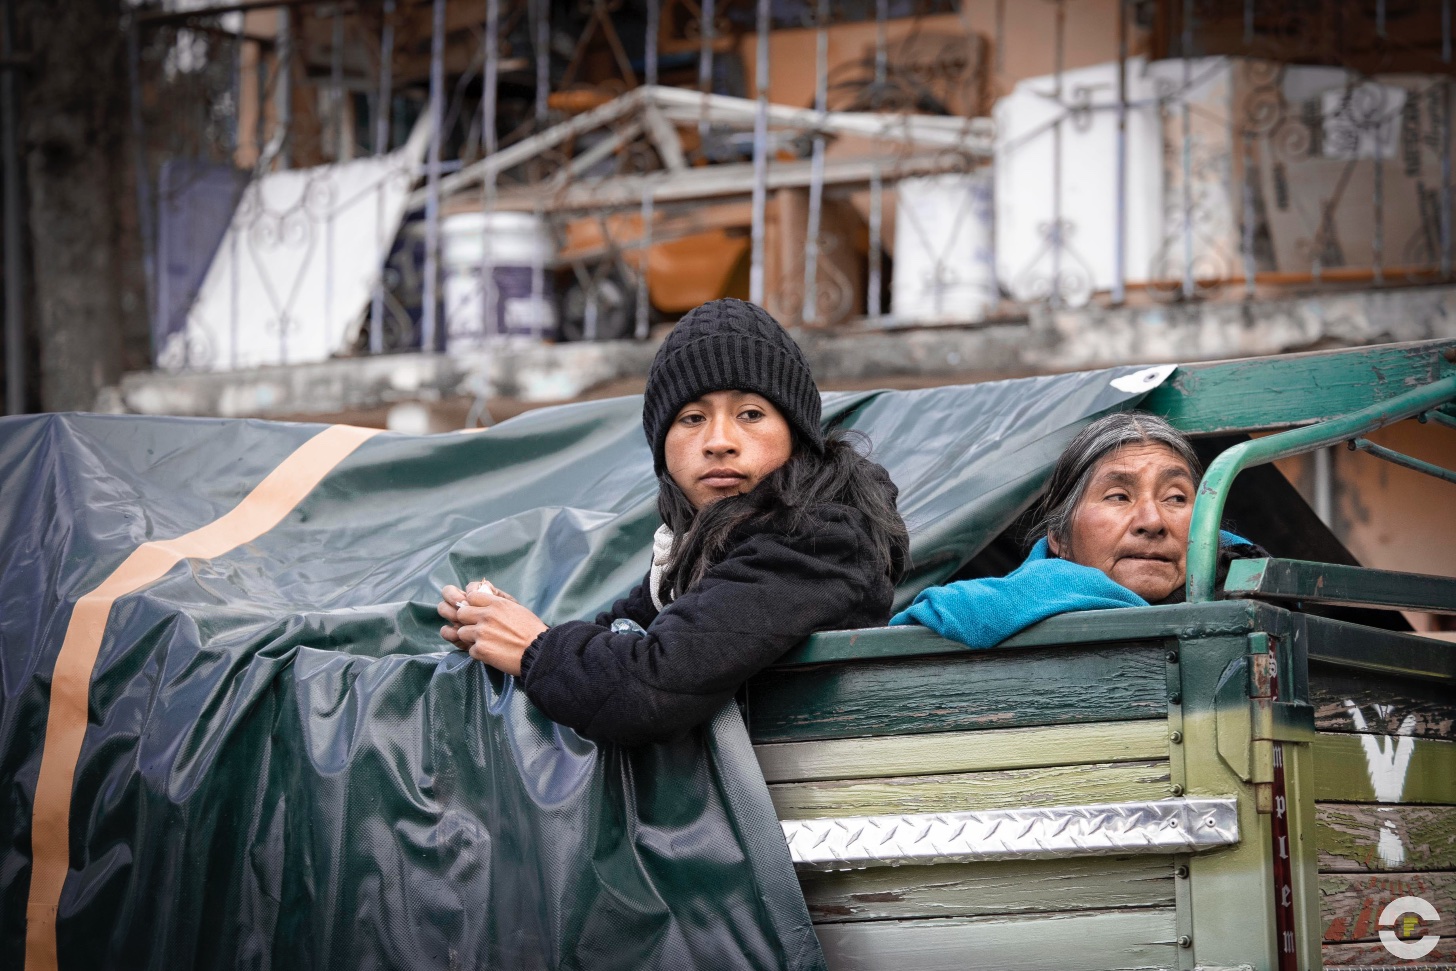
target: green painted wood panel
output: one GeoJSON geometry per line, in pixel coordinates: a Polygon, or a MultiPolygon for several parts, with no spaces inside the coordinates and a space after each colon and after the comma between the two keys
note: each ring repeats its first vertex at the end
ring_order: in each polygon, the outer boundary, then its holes
{"type": "Polygon", "coordinates": [[[1253,601],[1222,600],[1208,603],[1167,605],[1154,607],[1073,612],[1052,617],[1018,633],[992,648],[974,652],[958,642],[945,640],[924,627],[912,626],[825,632],[814,635],[782,657],[776,667],[950,654],[993,654],[1069,644],[1109,644],[1182,638],[1195,629],[1200,636],[1241,635],[1257,630],[1278,634],[1287,631],[1289,614],[1287,609],[1253,601]]]}
{"type": "Polygon", "coordinates": [[[1391,806],[1321,803],[1316,806],[1316,840],[1320,872],[1400,872],[1456,870],[1456,806],[1391,806]]]}
{"type": "Polygon", "coordinates": [[[1178,966],[1176,921],[1174,908],[1149,908],[1138,910],[1007,917],[981,917],[829,924],[815,926],[831,971],[1035,971],[1114,971],[1178,966]]]}
{"type": "Polygon", "coordinates": [[[1400,736],[1321,733],[1314,743],[1314,799],[1325,801],[1432,804],[1456,804],[1456,742],[1400,736]]]}
{"type": "Polygon", "coordinates": [[[763,743],[991,728],[1160,718],[1166,715],[1165,647],[1142,644],[1117,648],[1053,648],[964,654],[935,657],[770,670],[751,680],[748,690],[748,721],[753,742],[763,743]]]}
{"type": "Polygon", "coordinates": [[[1311,702],[1315,708],[1316,727],[1321,731],[1370,733],[1456,739],[1456,695],[1449,687],[1411,679],[1358,675],[1321,665],[1311,665],[1309,680],[1311,702]]]}
{"type": "Polygon", "coordinates": [[[1026,913],[1174,906],[1174,865],[1171,857],[1137,857],[1017,861],[872,868],[840,872],[802,871],[799,875],[811,916],[816,923],[839,923],[848,921],[998,915],[1026,913]]]}
{"type": "Polygon", "coordinates": [[[1164,384],[1146,396],[1141,407],[1162,415],[1188,434],[1272,429],[1340,416],[1440,379],[1456,370],[1440,353],[1456,345],[1449,340],[1321,352],[1179,367],[1164,384]]]}
{"type": "Polygon", "coordinates": [[[1168,760],[1158,761],[1040,768],[930,776],[912,776],[864,780],[771,784],[770,794],[780,819],[946,812],[1038,806],[1054,806],[1165,799],[1172,796],[1168,760]]]}
{"type": "Polygon", "coordinates": [[[1141,721],[1047,726],[1041,727],[755,745],[755,754],[769,783],[881,777],[892,771],[901,775],[925,775],[1005,769],[1164,759],[1168,758],[1168,727],[1165,719],[1141,721]]]}
{"type": "Polygon", "coordinates": [[[1394,899],[1407,896],[1419,897],[1431,903],[1441,915],[1439,921],[1425,929],[1443,936],[1456,936],[1456,872],[1429,873],[1341,874],[1322,874],[1319,879],[1324,942],[1329,943],[1350,943],[1378,940],[1378,919],[1384,908],[1394,899]]]}

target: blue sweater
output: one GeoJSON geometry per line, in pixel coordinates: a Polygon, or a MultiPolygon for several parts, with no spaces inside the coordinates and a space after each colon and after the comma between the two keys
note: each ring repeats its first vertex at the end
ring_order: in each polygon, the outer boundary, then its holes
{"type": "MultiPolygon", "coordinates": [[[[1051,556],[1045,537],[1037,542],[1022,565],[1004,577],[960,581],[923,590],[909,606],[890,619],[890,625],[922,624],[944,637],[977,648],[987,648],[1048,617],[1072,611],[1128,607],[1149,606],[1142,597],[1112,580],[1100,570],[1051,556]]],[[[1248,544],[1247,540],[1227,532],[1220,532],[1220,545],[1248,544]]]]}

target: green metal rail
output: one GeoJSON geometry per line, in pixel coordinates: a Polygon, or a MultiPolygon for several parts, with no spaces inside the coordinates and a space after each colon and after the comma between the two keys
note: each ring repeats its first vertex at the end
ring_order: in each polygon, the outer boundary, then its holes
{"type": "Polygon", "coordinates": [[[1192,516],[1187,563],[1187,599],[1190,603],[1214,600],[1219,528],[1228,492],[1234,478],[1244,469],[1348,441],[1399,421],[1430,411],[1456,399],[1456,375],[1451,375],[1399,396],[1382,401],[1350,414],[1242,443],[1227,450],[1210,465],[1199,487],[1192,516]]]}

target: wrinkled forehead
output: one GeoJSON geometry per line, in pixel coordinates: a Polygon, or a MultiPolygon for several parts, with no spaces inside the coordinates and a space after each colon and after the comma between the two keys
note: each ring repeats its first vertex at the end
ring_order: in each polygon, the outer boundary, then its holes
{"type": "Polygon", "coordinates": [[[1191,484],[1193,480],[1193,472],[1184,457],[1167,445],[1154,442],[1138,442],[1123,445],[1113,449],[1093,464],[1088,476],[1088,482],[1095,482],[1102,479],[1135,480],[1150,478],[1160,481],[1185,480],[1191,484]]]}

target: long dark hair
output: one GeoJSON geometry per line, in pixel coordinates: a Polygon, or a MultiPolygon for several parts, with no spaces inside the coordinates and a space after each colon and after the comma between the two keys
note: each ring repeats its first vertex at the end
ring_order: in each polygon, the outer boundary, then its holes
{"type": "Polygon", "coordinates": [[[790,460],[766,477],[750,492],[718,499],[697,511],[667,472],[659,473],[658,508],[663,521],[674,533],[673,549],[664,572],[664,593],[670,590],[674,597],[691,589],[725,553],[736,529],[758,522],[788,531],[803,527],[813,506],[835,502],[861,511],[867,520],[874,551],[892,582],[898,582],[907,563],[909,544],[906,528],[895,506],[896,490],[887,473],[855,446],[863,446],[868,452],[868,439],[860,433],[835,428],[826,433],[822,456],[800,445],[796,438],[790,460]]]}

